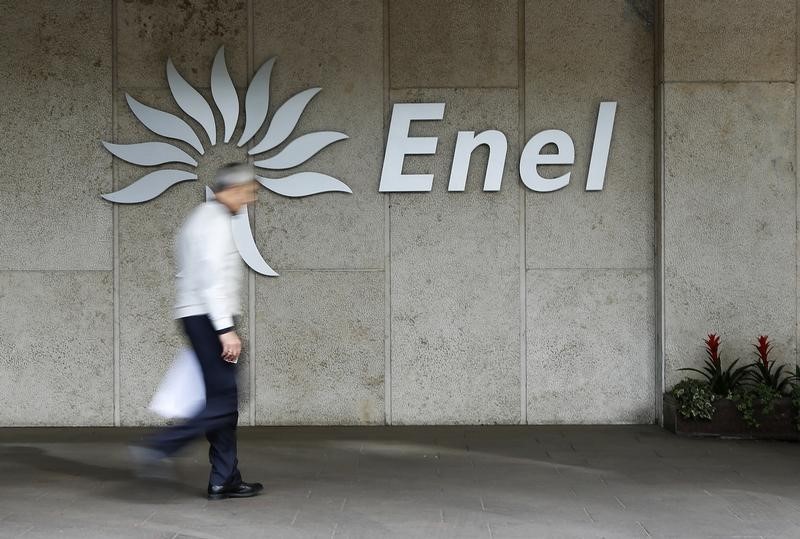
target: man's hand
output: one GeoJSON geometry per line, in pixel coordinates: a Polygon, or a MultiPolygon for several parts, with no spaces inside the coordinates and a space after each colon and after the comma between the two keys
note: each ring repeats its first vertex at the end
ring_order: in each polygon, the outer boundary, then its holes
{"type": "Polygon", "coordinates": [[[230,363],[237,363],[241,351],[242,345],[239,337],[235,331],[230,331],[218,336],[222,345],[222,359],[230,363]]]}

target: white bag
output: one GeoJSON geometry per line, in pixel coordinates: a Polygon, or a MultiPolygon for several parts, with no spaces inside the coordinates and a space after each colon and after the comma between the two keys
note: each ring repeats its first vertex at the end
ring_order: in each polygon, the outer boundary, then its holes
{"type": "Polygon", "coordinates": [[[162,381],[149,406],[150,410],[165,418],[191,418],[205,407],[205,386],[199,361],[191,348],[184,347],[179,350],[173,363],[162,381]]]}

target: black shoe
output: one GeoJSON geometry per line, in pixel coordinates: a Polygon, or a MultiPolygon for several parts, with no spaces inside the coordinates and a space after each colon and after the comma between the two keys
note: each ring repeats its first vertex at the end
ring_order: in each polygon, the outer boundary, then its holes
{"type": "Polygon", "coordinates": [[[256,495],[264,489],[262,483],[250,483],[242,482],[236,485],[208,485],[208,499],[212,500],[216,500],[228,498],[240,498],[251,497],[256,495]]]}

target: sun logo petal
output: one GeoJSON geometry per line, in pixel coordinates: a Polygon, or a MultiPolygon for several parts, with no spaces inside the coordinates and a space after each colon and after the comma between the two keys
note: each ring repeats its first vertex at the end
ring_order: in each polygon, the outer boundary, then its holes
{"type": "MultiPolygon", "coordinates": [[[[289,139],[307,106],[322,88],[310,88],[291,97],[274,113],[263,137],[247,153],[254,157],[279,147],[289,139]]],[[[277,154],[256,160],[253,165],[264,170],[287,170],[303,164],[331,144],[348,138],[347,134],[331,131],[304,134],[287,143],[277,154]]],[[[153,134],[189,144],[202,157],[206,152],[200,137],[186,121],[173,114],[145,105],[126,93],[126,100],[134,116],[153,134]]],[[[169,143],[155,141],[129,144],[116,144],[103,141],[104,148],[120,159],[141,166],[161,166],[176,162],[197,168],[198,160],[182,149],[169,143]]],[[[239,122],[239,98],[225,61],[224,47],[220,47],[213,60],[211,72],[211,92],[214,103],[222,119],[224,144],[229,144],[239,122]]],[[[166,65],[167,81],[173,97],[179,108],[202,127],[211,147],[216,145],[216,121],[210,103],[181,76],[169,58],[166,65]]],[[[114,203],[128,204],[141,203],[157,197],[175,184],[199,179],[197,174],[177,169],[161,168],[143,176],[130,185],[115,192],[102,195],[104,199],[114,203]]],[[[275,59],[271,58],[261,65],[250,81],[244,102],[245,124],[236,146],[240,148],[252,140],[265,123],[269,107],[269,86],[275,59]]],[[[260,175],[256,177],[260,184],[269,191],[285,197],[302,197],[328,192],[353,193],[347,185],[334,177],[316,172],[299,172],[285,177],[271,178],[260,175]]],[[[246,206],[232,220],[233,239],[242,258],[254,271],[267,276],[278,275],[263,258],[256,246],[246,206]]],[[[205,191],[207,201],[214,198],[213,192],[206,186],[205,191]]]]}

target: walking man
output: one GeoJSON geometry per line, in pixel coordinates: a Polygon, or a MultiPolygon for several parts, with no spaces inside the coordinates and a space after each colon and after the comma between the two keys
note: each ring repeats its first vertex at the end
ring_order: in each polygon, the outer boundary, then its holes
{"type": "Polygon", "coordinates": [[[145,450],[151,460],[161,459],[172,455],[196,438],[205,435],[210,444],[209,455],[211,469],[208,490],[209,499],[255,496],[263,489],[261,483],[244,483],[238,468],[236,430],[238,415],[238,401],[236,377],[236,363],[243,347],[236,330],[236,318],[240,313],[239,300],[243,266],[232,235],[231,218],[245,205],[255,201],[258,187],[252,167],[248,164],[232,163],[219,168],[213,186],[216,198],[199,206],[187,218],[177,237],[176,250],[178,271],[176,277],[177,294],[174,315],[179,319],[200,363],[206,390],[205,408],[186,422],[163,429],[150,439],[145,450]]]}

